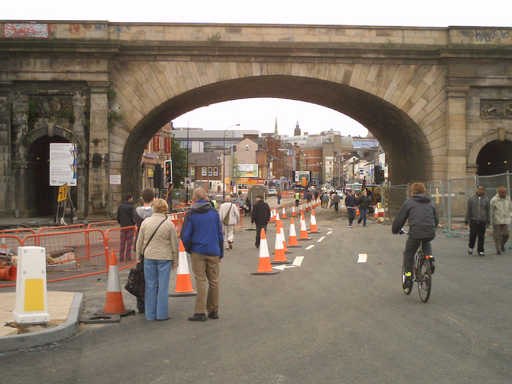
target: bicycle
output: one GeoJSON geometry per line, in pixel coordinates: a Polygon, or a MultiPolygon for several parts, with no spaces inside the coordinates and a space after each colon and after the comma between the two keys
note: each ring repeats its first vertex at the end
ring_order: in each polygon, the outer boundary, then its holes
{"type": "Polygon", "coordinates": [[[428,301],[431,293],[432,283],[432,275],[435,269],[433,256],[423,254],[422,243],[415,254],[412,275],[412,282],[409,287],[405,287],[405,270],[403,265],[402,268],[402,287],[406,295],[410,295],[412,291],[414,283],[415,281],[417,283],[420,300],[424,303],[428,301]]]}

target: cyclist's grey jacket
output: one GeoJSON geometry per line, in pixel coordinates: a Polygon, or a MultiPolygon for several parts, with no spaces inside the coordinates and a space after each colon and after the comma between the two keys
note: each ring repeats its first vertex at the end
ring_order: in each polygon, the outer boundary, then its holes
{"type": "Polygon", "coordinates": [[[407,220],[409,225],[409,236],[415,239],[433,239],[435,236],[435,229],[439,223],[439,219],[434,204],[429,198],[422,194],[417,194],[406,200],[392,224],[392,232],[397,234],[404,225],[407,220]]]}
{"type": "Polygon", "coordinates": [[[468,199],[466,215],[466,222],[472,221],[476,221],[488,223],[490,220],[490,204],[489,199],[485,196],[479,196],[475,194],[468,199]]]}

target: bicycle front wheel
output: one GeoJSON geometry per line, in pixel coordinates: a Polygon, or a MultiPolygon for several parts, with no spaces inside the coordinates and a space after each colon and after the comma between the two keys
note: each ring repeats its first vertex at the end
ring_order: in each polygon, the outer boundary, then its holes
{"type": "Polygon", "coordinates": [[[429,299],[431,293],[432,281],[432,276],[431,265],[428,260],[422,259],[418,267],[417,279],[418,291],[420,299],[425,304],[429,299]]]}

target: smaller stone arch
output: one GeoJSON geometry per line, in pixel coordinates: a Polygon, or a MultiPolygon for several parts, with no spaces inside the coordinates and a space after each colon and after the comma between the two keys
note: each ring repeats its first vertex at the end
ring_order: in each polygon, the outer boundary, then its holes
{"type": "MultiPolygon", "coordinates": [[[[38,140],[46,136],[50,137],[60,137],[76,145],[78,150],[78,173],[76,201],[77,214],[81,217],[85,216],[87,199],[87,176],[86,172],[88,155],[86,143],[70,130],[56,125],[52,125],[48,124],[48,126],[41,127],[30,130],[20,141],[18,155],[16,160],[18,168],[27,169],[30,151],[33,144],[38,140]]],[[[19,184],[20,180],[18,180],[16,190],[17,197],[25,198],[25,188],[30,188],[34,186],[19,184]]],[[[26,173],[22,172],[24,181],[25,184],[30,181],[26,178],[26,173]]],[[[18,206],[26,208],[23,203],[18,206]]]]}
{"type": "Polygon", "coordinates": [[[493,141],[498,140],[507,140],[512,141],[512,127],[502,128],[493,129],[488,131],[472,143],[469,148],[467,164],[469,169],[473,169],[476,171],[478,167],[477,161],[478,155],[484,146],[493,141]]]}

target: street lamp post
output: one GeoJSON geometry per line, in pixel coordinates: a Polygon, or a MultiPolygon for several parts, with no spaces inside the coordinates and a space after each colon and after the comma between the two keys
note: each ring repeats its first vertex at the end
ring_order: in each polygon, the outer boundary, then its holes
{"type": "MultiPolygon", "coordinates": [[[[237,126],[240,126],[239,122],[235,124],[233,124],[227,127],[223,134],[223,161],[222,168],[223,166],[222,172],[223,192],[223,201],[225,201],[225,188],[226,180],[225,173],[225,164],[226,144],[226,131],[230,128],[237,126]]],[[[232,144],[233,143],[229,144],[232,145],[232,144]]]]}

